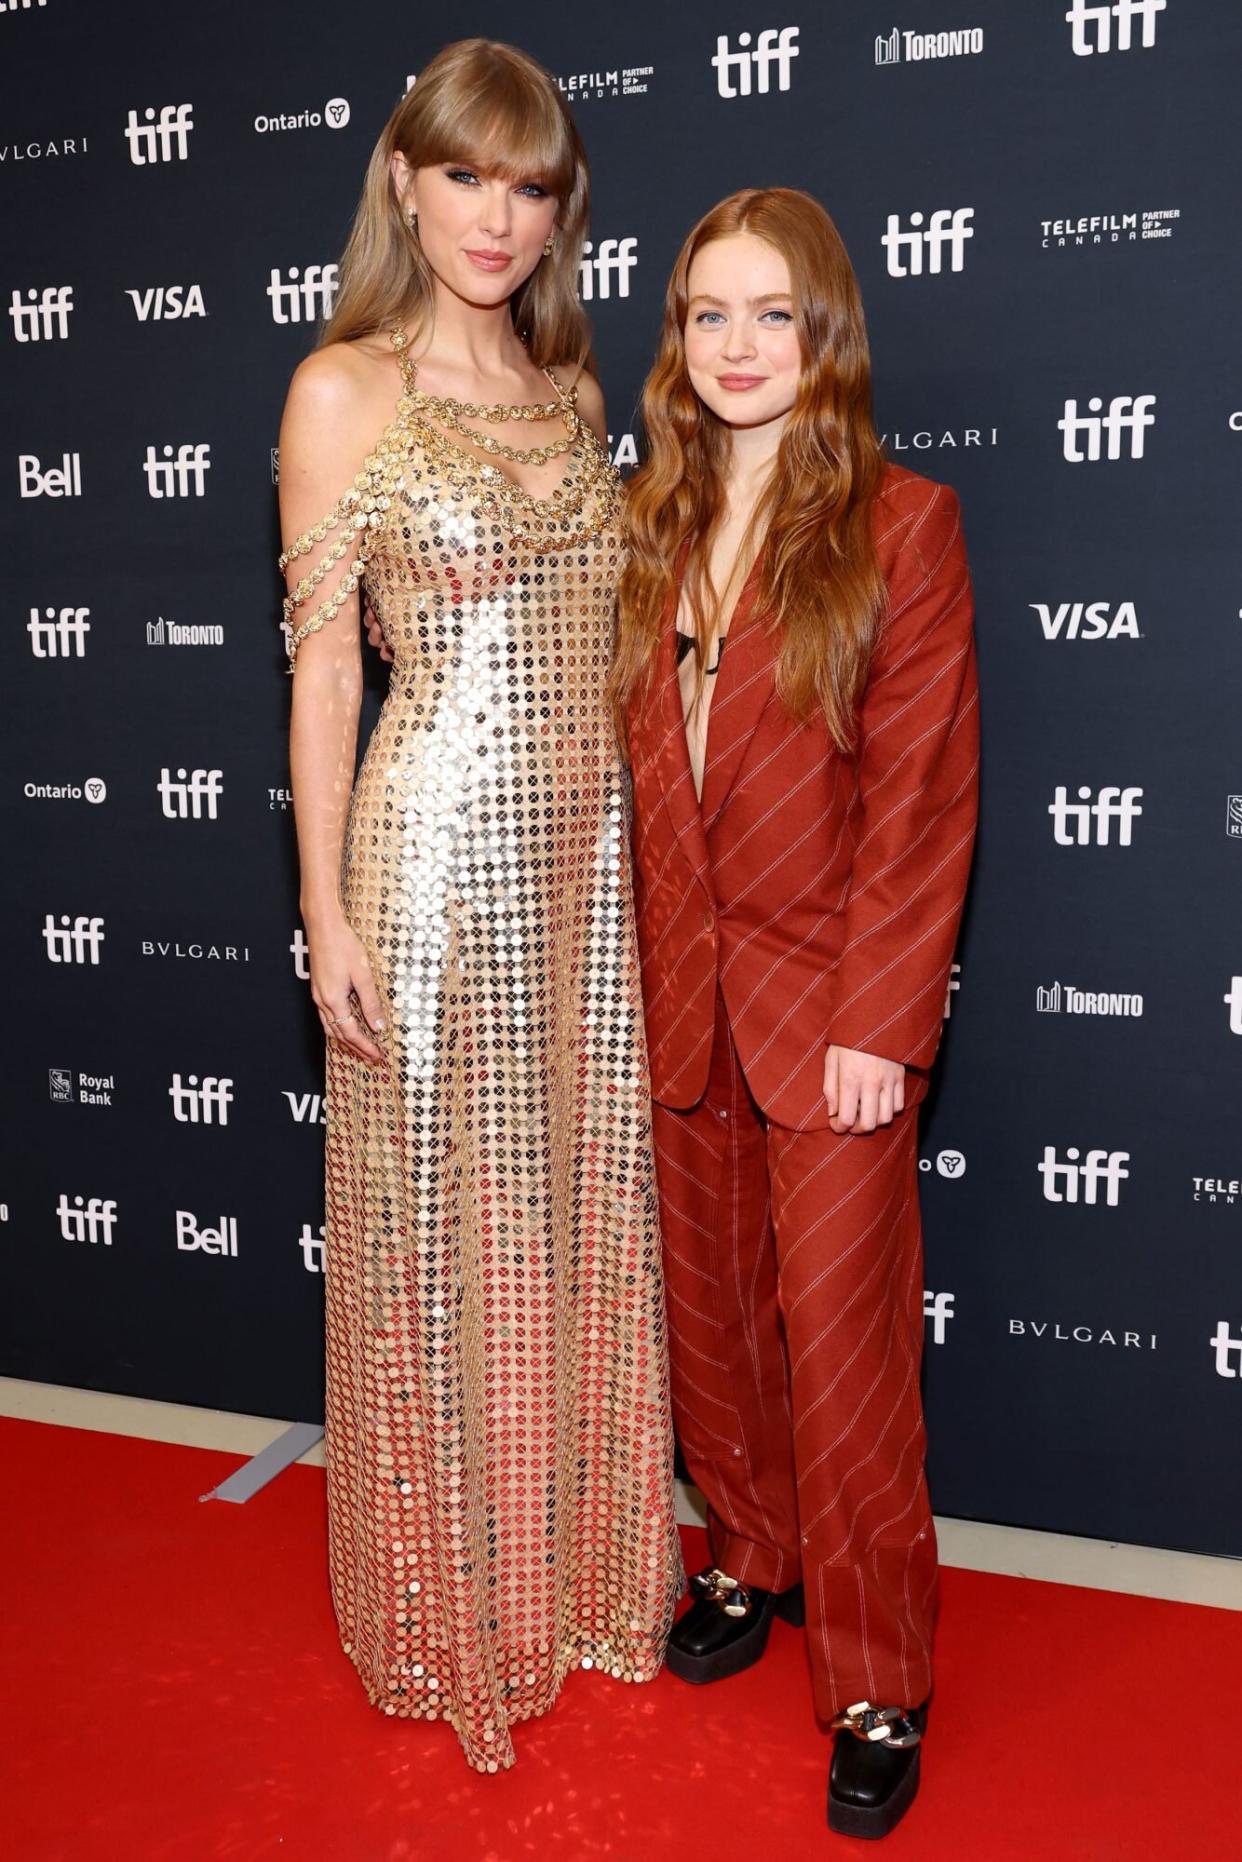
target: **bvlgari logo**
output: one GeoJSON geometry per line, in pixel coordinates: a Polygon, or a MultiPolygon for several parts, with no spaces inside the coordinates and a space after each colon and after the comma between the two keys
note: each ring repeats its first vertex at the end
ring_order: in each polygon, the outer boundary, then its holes
{"type": "Polygon", "coordinates": [[[70,135],[33,140],[24,143],[0,144],[0,166],[29,160],[52,159],[88,153],[88,138],[84,135],[80,136],[70,135]]]}
{"type": "Polygon", "coordinates": [[[192,940],[186,941],[151,939],[142,939],[140,943],[140,954],[145,957],[164,959],[235,963],[247,963],[251,960],[248,946],[237,946],[192,940]]]}
{"type": "Polygon", "coordinates": [[[1087,1324],[1068,1325],[1059,1321],[1011,1318],[1008,1323],[1009,1335],[1039,1342],[1071,1342],[1079,1344],[1092,1344],[1119,1348],[1155,1351],[1158,1347],[1157,1334],[1117,1328],[1109,1325],[1098,1327],[1087,1324]]]}
{"type": "Polygon", "coordinates": [[[891,453],[947,449],[990,448],[998,445],[998,427],[989,427],[946,429],[937,428],[907,429],[882,432],[879,436],[881,444],[891,453]]]}

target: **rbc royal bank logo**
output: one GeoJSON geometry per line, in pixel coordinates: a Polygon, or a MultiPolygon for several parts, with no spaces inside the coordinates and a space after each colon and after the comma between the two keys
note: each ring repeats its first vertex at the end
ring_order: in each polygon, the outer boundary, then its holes
{"type": "Polygon", "coordinates": [[[1137,21],[1141,33],[1137,42],[1143,49],[1155,46],[1157,15],[1166,9],[1166,0],[1094,0],[1075,0],[1064,16],[1070,25],[1072,49],[1077,57],[1132,49],[1136,42],[1134,30],[1137,21]]]}
{"type": "Polygon", "coordinates": [[[24,295],[20,288],[13,288],[9,308],[15,339],[21,343],[68,338],[68,319],[74,308],[71,284],[27,289],[24,295]]]}
{"type": "Polygon", "coordinates": [[[188,137],[193,128],[192,104],[164,105],[157,113],[154,107],[144,109],[141,123],[136,109],[130,109],[124,134],[129,146],[130,159],[134,166],[188,159],[188,137]]]}
{"type": "Polygon", "coordinates": [[[1053,819],[1054,840],[1062,846],[1109,845],[1111,841],[1111,823],[1117,821],[1117,845],[1131,846],[1133,821],[1144,812],[1141,805],[1142,787],[1102,786],[1093,802],[1090,786],[1080,786],[1077,791],[1079,801],[1070,804],[1066,785],[1058,785],[1048,811],[1053,819]]]}
{"type": "Polygon", "coordinates": [[[718,95],[727,99],[768,93],[772,87],[771,76],[773,65],[776,69],[776,90],[787,93],[790,88],[792,60],[799,55],[798,39],[799,27],[760,30],[754,45],[750,31],[737,34],[738,51],[731,50],[728,35],[718,35],[711,63],[717,74],[718,95]]]}
{"type": "Polygon", "coordinates": [[[1155,394],[1135,396],[1114,396],[1105,414],[1101,397],[1091,397],[1087,403],[1087,414],[1079,415],[1077,399],[1067,399],[1057,426],[1062,433],[1064,458],[1070,463],[1097,462],[1103,457],[1113,461],[1123,457],[1122,439],[1128,435],[1128,457],[1135,460],[1144,457],[1144,431],[1154,425],[1155,394]],[[1079,443],[1085,437],[1085,451],[1079,443]],[[1104,435],[1108,442],[1102,452],[1104,435]]]}
{"type": "Polygon", "coordinates": [[[325,265],[314,264],[301,268],[294,266],[283,273],[277,268],[272,268],[266,292],[271,304],[273,321],[278,324],[306,322],[331,315],[338,287],[338,267],[336,263],[325,265]]]}
{"type": "Polygon", "coordinates": [[[1130,1153],[1090,1149],[1081,1161],[1078,1147],[1067,1147],[1064,1162],[1058,1161],[1055,1147],[1047,1146],[1038,1168],[1043,1181],[1043,1195],[1049,1202],[1091,1205],[1099,1204],[1101,1184],[1104,1189],[1104,1203],[1108,1206],[1118,1206],[1121,1182],[1129,1178],[1128,1164],[1130,1153]]]}
{"type": "Polygon", "coordinates": [[[936,209],[926,223],[922,211],[909,214],[909,230],[902,230],[900,214],[890,214],[881,242],[887,252],[887,268],[890,276],[902,277],[940,274],[944,268],[944,254],[948,252],[950,272],[962,272],[964,265],[965,241],[975,235],[969,223],[973,217],[974,208],[936,209]]]}
{"type": "Polygon", "coordinates": [[[589,239],[585,242],[580,269],[580,294],[583,302],[610,299],[613,295],[613,280],[617,281],[615,296],[626,299],[630,293],[630,275],[637,263],[637,238],[630,236],[621,239],[607,238],[600,241],[597,246],[589,239]]]}

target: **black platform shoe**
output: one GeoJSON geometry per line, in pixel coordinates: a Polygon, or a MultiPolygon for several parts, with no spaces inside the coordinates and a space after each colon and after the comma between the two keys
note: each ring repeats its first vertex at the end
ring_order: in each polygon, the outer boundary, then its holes
{"type": "Polygon", "coordinates": [[[920,1772],[920,1743],[927,1723],[927,1702],[914,1709],[888,1708],[878,1709],[863,1701],[838,1715],[831,1725],[837,1730],[828,1791],[828,1826],[838,1833],[863,1839],[882,1838],[898,1824],[917,1794],[920,1772]]]}
{"type": "Polygon", "coordinates": [[[759,1661],[766,1647],[773,1615],[797,1627],[805,1622],[802,1585],[778,1593],[743,1585],[714,1567],[693,1576],[689,1582],[696,1601],[672,1629],[665,1664],[679,1678],[698,1685],[737,1674],[759,1661]]]}

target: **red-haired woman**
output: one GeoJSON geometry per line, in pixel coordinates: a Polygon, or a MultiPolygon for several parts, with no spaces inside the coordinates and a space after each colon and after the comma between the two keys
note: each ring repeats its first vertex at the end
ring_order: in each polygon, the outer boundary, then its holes
{"type": "Polygon", "coordinates": [[[915,1796],[929,1691],[936,1546],[926,1490],[919,1378],[923,1303],[915,1112],[940,1038],[947,980],[968,877],[976,817],[977,709],[971,590],[954,492],[885,463],[871,419],[868,346],[856,278],[832,221],[805,193],[775,188],[737,193],[713,209],[686,239],[669,284],[660,350],[642,401],[650,457],[628,487],[614,687],[634,773],[636,890],[668,1294],[674,1416],[687,1465],[708,1503],[712,1565],[693,1580],[697,1599],[673,1631],[667,1662],[682,1678],[703,1683],[738,1672],[763,1654],[773,1613],[807,1623],[816,1710],[837,1733],[828,1789],[831,1827],[859,1836],[885,1835],[915,1796]]]}

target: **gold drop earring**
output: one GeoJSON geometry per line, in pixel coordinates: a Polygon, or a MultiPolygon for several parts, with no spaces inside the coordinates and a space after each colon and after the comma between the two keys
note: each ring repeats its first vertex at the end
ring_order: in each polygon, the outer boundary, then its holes
{"type": "Polygon", "coordinates": [[[554,249],[554,239],[550,234],[543,249],[544,256],[552,256],[554,249]]]}

